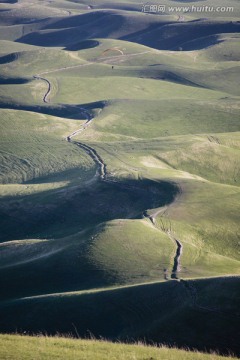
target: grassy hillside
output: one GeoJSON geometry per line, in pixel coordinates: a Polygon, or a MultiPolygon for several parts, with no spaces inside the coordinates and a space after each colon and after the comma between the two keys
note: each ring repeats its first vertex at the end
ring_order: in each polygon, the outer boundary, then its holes
{"type": "MultiPolygon", "coordinates": [[[[179,347],[239,355],[239,282],[240,264],[239,231],[240,137],[239,76],[240,8],[237,0],[227,2],[234,11],[210,12],[186,11],[187,6],[213,6],[211,2],[161,1],[154,2],[166,6],[164,13],[142,13],[142,4],[135,0],[81,2],[64,0],[47,2],[21,0],[3,2],[0,23],[0,171],[0,222],[1,226],[0,285],[1,289],[0,314],[0,332],[59,333],[87,336],[91,333],[98,338],[164,343],[179,347]],[[172,12],[168,6],[186,7],[172,12]]],[[[164,349],[137,348],[126,352],[126,358],[182,358],[201,358],[206,356],[164,349]]],[[[39,338],[31,341],[42,341],[46,347],[41,356],[51,348],[53,356],[58,356],[58,347],[66,346],[69,356],[81,356],[81,349],[75,351],[77,341],[39,338]],[[56,340],[56,349],[51,345],[56,340]]],[[[92,342],[88,353],[104,352],[111,345],[92,342]]],[[[24,358],[30,356],[24,345],[26,338],[14,337],[24,358]]],[[[120,356],[123,345],[112,345],[114,359],[120,356]]],[[[13,337],[1,337],[4,350],[13,337]]],[[[9,357],[16,357],[15,348],[11,347],[9,357]]],[[[223,0],[216,5],[227,6],[223,0]]]]}
{"type": "Polygon", "coordinates": [[[1,335],[0,341],[1,347],[0,353],[3,360],[8,359],[10,354],[12,360],[15,360],[21,358],[26,360],[31,359],[34,352],[34,359],[51,359],[55,357],[59,359],[74,359],[79,358],[89,360],[93,358],[93,357],[98,360],[104,360],[110,358],[118,360],[122,359],[126,360],[135,359],[143,359],[143,357],[150,359],[165,359],[172,360],[176,359],[219,360],[229,359],[229,357],[223,357],[216,354],[205,354],[197,352],[192,352],[184,350],[179,350],[162,346],[160,348],[154,347],[148,347],[141,344],[134,345],[118,344],[113,344],[105,341],[87,340],[74,340],[70,338],[49,337],[41,336],[35,337],[11,335],[1,335]]]}
{"type": "MultiPolygon", "coordinates": [[[[69,182],[71,170],[78,171],[79,175],[87,176],[89,171],[89,176],[94,175],[94,165],[88,157],[86,157],[84,152],[79,149],[72,146],[72,151],[69,153],[69,146],[64,139],[71,131],[75,129],[75,121],[61,119],[41,114],[30,112],[10,110],[5,110],[1,109],[1,166],[2,170],[0,179],[1,183],[19,183],[28,181],[33,179],[46,177],[51,183],[51,174],[69,172],[65,180],[69,182]],[[14,163],[14,166],[7,166],[14,163]]],[[[64,180],[64,176],[60,180],[64,180]]]]}

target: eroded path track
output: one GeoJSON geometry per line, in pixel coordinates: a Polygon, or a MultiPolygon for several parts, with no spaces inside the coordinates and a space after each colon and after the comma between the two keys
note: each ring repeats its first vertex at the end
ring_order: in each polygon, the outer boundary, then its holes
{"type": "MultiPolygon", "coordinates": [[[[74,144],[85,151],[87,155],[91,157],[97,167],[97,174],[100,180],[118,185],[124,188],[125,187],[130,188],[132,187],[115,180],[111,179],[107,179],[107,166],[102,158],[94,148],[82,142],[78,141],[73,141],[72,138],[80,133],[86,129],[90,124],[94,118],[90,112],[85,108],[80,108],[82,114],[85,116],[86,120],[84,124],[78,129],[73,132],[66,137],[66,140],[74,144]]],[[[179,279],[178,274],[180,271],[180,261],[183,249],[182,243],[174,237],[172,235],[170,229],[164,229],[164,231],[168,236],[176,245],[176,250],[173,262],[173,265],[171,273],[171,279],[179,279]]],[[[67,67],[48,71],[46,71],[41,74],[34,76],[34,79],[45,81],[48,85],[48,88],[43,97],[43,102],[47,103],[49,102],[48,98],[51,92],[51,84],[49,80],[41,76],[41,75],[49,73],[68,69],[80,66],[85,66],[88,64],[83,64],[85,65],[80,65],[67,67]]],[[[147,216],[152,223],[157,229],[156,222],[156,217],[164,210],[160,209],[153,214],[149,216],[147,216]]],[[[164,279],[169,281],[168,271],[167,269],[164,269],[164,279]]]]}
{"type": "Polygon", "coordinates": [[[75,141],[72,142],[75,144],[86,152],[93,160],[97,166],[98,170],[98,174],[101,180],[106,180],[107,171],[106,169],[106,165],[99,154],[98,154],[96,150],[88,145],[85,144],[81,142],[75,141]]]}
{"type": "Polygon", "coordinates": [[[86,122],[78,129],[73,132],[67,136],[66,140],[70,141],[72,138],[83,131],[89,126],[93,119],[93,117],[89,111],[84,108],[80,108],[81,112],[86,118],[86,122]]]}
{"type": "Polygon", "coordinates": [[[178,240],[174,238],[177,247],[176,248],[176,254],[174,258],[174,262],[172,270],[171,278],[174,279],[178,279],[178,277],[177,275],[180,271],[180,260],[182,252],[183,247],[179,240],[178,240]]]}
{"type": "Polygon", "coordinates": [[[32,77],[35,79],[40,80],[41,80],[45,82],[46,84],[47,82],[48,87],[46,92],[43,97],[43,102],[45,103],[49,103],[48,97],[50,96],[51,90],[51,84],[49,80],[38,75],[32,77]]]}

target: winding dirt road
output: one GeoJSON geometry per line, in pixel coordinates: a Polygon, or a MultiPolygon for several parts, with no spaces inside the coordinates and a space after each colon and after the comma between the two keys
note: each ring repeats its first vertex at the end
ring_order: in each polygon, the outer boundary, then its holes
{"type": "MultiPolygon", "coordinates": [[[[66,141],[71,142],[77,146],[82,149],[90,156],[97,166],[97,174],[102,182],[103,181],[113,183],[122,187],[133,188],[115,180],[107,179],[107,166],[101,157],[95,149],[90,146],[78,141],[72,141],[72,138],[86,129],[90,124],[94,118],[86,108],[80,108],[82,114],[86,117],[86,121],[81,127],[70,134],[66,137],[66,141]]],[[[179,279],[177,275],[180,271],[180,261],[183,249],[183,246],[180,241],[173,237],[169,229],[165,230],[165,232],[171,240],[175,242],[176,246],[176,250],[171,275],[171,279],[179,279]]],[[[41,76],[50,73],[78,67],[91,65],[93,63],[88,63],[86,64],[76,65],[43,72],[40,74],[33,76],[34,79],[44,81],[48,84],[48,88],[46,92],[43,97],[43,102],[48,103],[48,98],[51,92],[51,84],[49,80],[41,76]]],[[[166,211],[167,207],[165,206],[151,215],[147,216],[155,227],[158,229],[156,225],[156,219],[157,215],[166,211]]],[[[168,278],[167,269],[164,269],[164,276],[165,280],[169,280],[168,278]]],[[[133,56],[141,54],[130,54],[133,56]]],[[[143,217],[145,217],[146,212],[144,212],[143,217]]],[[[122,56],[118,56],[115,58],[119,58],[122,56]]],[[[112,58],[107,60],[113,60],[112,58]]]]}
{"type": "MultiPolygon", "coordinates": [[[[171,223],[170,222],[169,226],[164,225],[162,221],[161,222],[161,229],[169,238],[176,246],[175,254],[173,260],[173,266],[171,272],[171,279],[179,279],[178,273],[182,270],[181,269],[180,262],[183,251],[183,246],[181,242],[172,235],[171,223]]],[[[151,222],[156,229],[159,230],[156,224],[156,219],[157,215],[161,214],[161,216],[167,211],[168,207],[164,205],[164,207],[157,210],[153,213],[150,215],[145,216],[151,221],[151,222]]],[[[165,280],[169,280],[168,271],[165,267],[164,272],[164,278],[165,280]]],[[[181,190],[180,188],[180,192],[181,194],[181,190]]]]}
{"type": "Polygon", "coordinates": [[[99,154],[97,152],[95,149],[83,143],[74,141],[73,143],[84,150],[93,160],[96,164],[98,169],[98,174],[101,180],[106,180],[107,173],[106,166],[106,165],[99,154]]]}
{"type": "Polygon", "coordinates": [[[75,136],[86,129],[90,124],[93,120],[93,116],[84,108],[80,108],[82,114],[86,117],[86,121],[80,128],[76,130],[66,137],[66,140],[70,141],[72,138],[73,137],[75,136]]]}
{"type": "Polygon", "coordinates": [[[35,79],[40,80],[41,80],[47,83],[48,87],[48,88],[46,92],[43,97],[43,101],[44,103],[48,103],[49,102],[48,98],[51,92],[51,84],[49,80],[38,75],[32,77],[35,79]]]}
{"type": "Polygon", "coordinates": [[[176,254],[174,258],[174,262],[172,270],[171,277],[173,279],[178,279],[177,273],[181,272],[180,271],[180,259],[182,254],[183,248],[183,247],[180,241],[174,238],[174,240],[176,243],[177,248],[176,249],[176,254]]]}
{"type": "Polygon", "coordinates": [[[98,63],[99,61],[103,63],[114,62],[122,62],[127,59],[137,56],[153,52],[151,51],[144,51],[144,52],[129,54],[125,54],[118,56],[113,56],[105,58],[100,57],[91,61],[87,63],[75,65],[68,66],[55,69],[47,70],[38,74],[33,76],[33,78],[37,80],[41,80],[47,83],[48,84],[48,88],[43,98],[43,102],[48,103],[48,98],[51,92],[51,84],[49,80],[41,76],[51,73],[72,69],[89,66],[95,63],[98,63]]]}

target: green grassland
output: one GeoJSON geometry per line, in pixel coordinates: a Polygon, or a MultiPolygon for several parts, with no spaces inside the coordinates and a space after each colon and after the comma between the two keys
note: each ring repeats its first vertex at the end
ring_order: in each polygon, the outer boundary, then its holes
{"type": "MultiPolygon", "coordinates": [[[[1,183],[19,183],[28,181],[36,178],[50,176],[51,174],[78,169],[79,175],[82,173],[87,175],[89,169],[89,178],[91,175],[91,168],[95,168],[93,162],[86,156],[84,152],[72,145],[72,152],[69,152],[69,146],[64,139],[75,127],[75,121],[61,119],[45,115],[22,111],[1,109],[1,164],[2,170],[1,183]],[[10,163],[14,163],[14,167],[7,167],[10,163]]],[[[66,181],[70,179],[66,176],[66,181]]]]}
{"type": "MultiPolygon", "coordinates": [[[[234,11],[226,13],[184,13],[184,21],[177,21],[180,13],[144,14],[138,1],[126,0],[114,4],[109,1],[73,1],[29,2],[22,0],[17,2],[4,1],[0,24],[0,160],[0,222],[1,228],[0,251],[1,296],[0,307],[0,331],[7,333],[19,332],[52,334],[63,333],[78,337],[94,336],[111,340],[142,341],[200,350],[239,355],[239,284],[240,262],[239,204],[240,166],[239,46],[240,36],[238,1],[231,0],[227,5],[234,7],[234,11]],[[104,165],[104,176],[100,179],[100,167],[94,153],[104,165]],[[78,142],[88,145],[95,153],[79,146],[78,142]],[[69,142],[67,136],[80,130],[69,142]],[[182,245],[179,257],[176,240],[182,245]]],[[[32,338],[0,336],[2,358],[31,358],[34,351],[34,358],[69,357],[96,358],[156,359],[160,358],[219,359],[218,355],[206,355],[165,348],[160,349],[45,337],[32,338]],[[25,341],[30,341],[28,350],[25,341]]],[[[172,1],[171,6],[199,6],[199,2],[172,1]]],[[[170,5],[165,0],[154,3],[170,5]]],[[[223,0],[217,6],[227,6],[223,0]]],[[[213,5],[207,0],[203,5],[213,5]]]]}
{"type": "MultiPolygon", "coordinates": [[[[60,359],[73,359],[80,358],[85,360],[89,360],[93,358],[97,360],[113,359],[118,360],[122,359],[127,360],[134,359],[139,360],[144,358],[149,359],[166,359],[171,360],[176,358],[180,359],[213,360],[222,360],[229,359],[229,357],[223,357],[216,354],[205,354],[197,352],[191,352],[184,350],[178,350],[174,348],[168,348],[162,345],[160,348],[154,347],[147,347],[140,343],[134,345],[118,344],[114,344],[105,341],[87,340],[74,340],[70,338],[41,336],[35,337],[11,335],[2,335],[0,340],[1,348],[0,352],[2,360],[9,359],[9,355],[14,360],[19,359],[19,357],[26,359],[26,360],[31,359],[34,353],[34,359],[51,359],[54,357],[60,359]]],[[[234,357],[230,357],[230,359],[234,359],[234,357]]]]}

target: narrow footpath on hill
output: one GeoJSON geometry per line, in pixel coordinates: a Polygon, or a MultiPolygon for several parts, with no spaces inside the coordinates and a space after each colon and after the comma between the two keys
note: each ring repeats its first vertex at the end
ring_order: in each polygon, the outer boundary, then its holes
{"type": "MultiPolygon", "coordinates": [[[[107,178],[107,166],[106,164],[96,150],[90,146],[82,142],[78,141],[74,141],[71,139],[86,129],[94,119],[91,113],[85,107],[80,108],[82,116],[85,116],[86,121],[76,130],[67,136],[66,140],[74,144],[85,151],[87,155],[91,157],[97,167],[97,174],[100,180],[106,182],[115,184],[123,188],[134,188],[135,191],[137,188],[122,183],[119,181],[107,178]]],[[[181,256],[183,251],[183,246],[181,242],[173,236],[169,229],[163,229],[168,236],[176,245],[176,249],[173,261],[173,265],[171,273],[171,279],[179,279],[178,274],[181,270],[180,265],[181,256]]],[[[48,103],[49,101],[48,99],[51,93],[52,87],[50,81],[42,76],[51,72],[55,72],[68,69],[77,67],[82,66],[90,65],[92,63],[87,63],[89,64],[84,64],[56,69],[43,72],[34,76],[33,75],[34,79],[44,81],[48,84],[48,88],[43,97],[43,102],[48,103]]],[[[156,211],[151,215],[147,216],[152,223],[155,228],[159,230],[156,224],[156,216],[164,210],[162,208],[156,211]]],[[[166,268],[164,271],[164,278],[169,281],[167,270],[166,268]]],[[[145,211],[142,217],[145,217],[145,211]]],[[[131,55],[137,55],[136,53],[131,55]]],[[[116,57],[119,58],[119,56],[116,57]]]]}
{"type": "MultiPolygon", "coordinates": [[[[180,273],[181,269],[180,262],[183,251],[183,244],[173,236],[171,229],[166,227],[162,224],[161,228],[175,244],[176,248],[174,257],[173,258],[173,264],[170,279],[168,274],[168,270],[164,268],[164,276],[165,280],[178,280],[183,286],[190,296],[193,307],[201,311],[215,313],[221,316],[229,316],[218,308],[212,308],[198,304],[197,290],[192,280],[187,281],[180,278],[178,274],[180,273]]],[[[88,156],[90,156],[97,166],[97,174],[100,180],[109,183],[113,183],[124,188],[134,188],[135,191],[136,188],[112,179],[107,178],[107,165],[95,149],[88,145],[79,141],[72,141],[72,138],[80,133],[88,127],[94,118],[90,112],[85,108],[80,108],[82,114],[85,116],[86,120],[84,124],[78,129],[67,136],[66,140],[74,144],[84,150],[88,156]]],[[[90,63],[88,64],[80,65],[47,71],[43,73],[33,76],[34,79],[43,81],[47,83],[48,87],[43,97],[43,102],[48,103],[52,87],[49,80],[41,76],[48,73],[75,67],[90,65],[90,63]]],[[[155,228],[159,230],[156,224],[156,217],[161,213],[163,214],[167,209],[167,205],[164,208],[158,209],[150,215],[145,216],[146,210],[143,214],[143,217],[147,217],[151,222],[155,228]]],[[[145,191],[142,188],[141,191],[145,191]]]]}
{"type": "Polygon", "coordinates": [[[37,80],[41,80],[45,82],[45,84],[46,82],[48,87],[46,92],[43,97],[43,101],[44,103],[48,103],[49,102],[48,98],[51,92],[51,84],[49,80],[38,75],[32,77],[37,80]]]}

